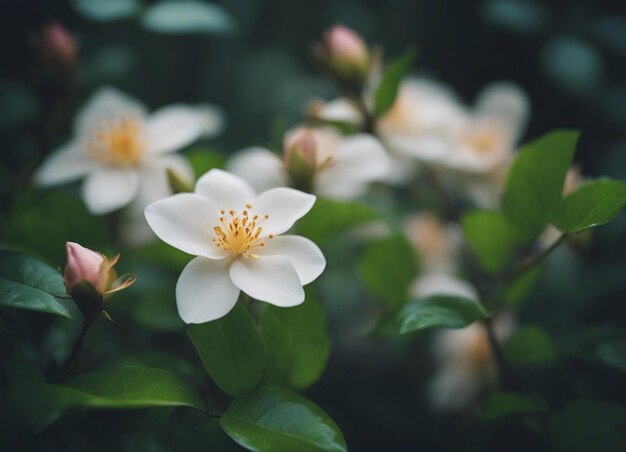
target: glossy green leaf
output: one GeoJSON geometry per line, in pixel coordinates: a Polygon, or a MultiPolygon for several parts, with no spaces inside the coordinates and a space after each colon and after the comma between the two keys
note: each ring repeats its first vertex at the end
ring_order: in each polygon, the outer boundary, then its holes
{"type": "Polygon", "coordinates": [[[294,392],[272,385],[264,384],[248,395],[233,401],[221,419],[222,427],[236,442],[250,450],[257,451],[346,451],[347,447],[342,434],[332,419],[314,403],[294,392]]]}
{"type": "Polygon", "coordinates": [[[481,413],[481,418],[487,420],[495,419],[503,416],[516,415],[522,415],[542,413],[547,411],[546,406],[530,398],[519,394],[513,393],[497,392],[490,396],[485,403],[481,413]]]}
{"type": "Polygon", "coordinates": [[[558,130],[549,133],[524,146],[517,156],[509,172],[506,188],[502,200],[502,206],[506,217],[510,224],[514,227],[516,240],[520,243],[525,243],[535,238],[545,227],[552,218],[561,201],[561,196],[566,175],[571,165],[578,137],[578,132],[563,130],[558,130]]]}
{"type": "Polygon", "coordinates": [[[233,32],[235,24],[229,13],[221,7],[214,4],[207,3],[197,0],[162,0],[148,7],[141,20],[144,27],[151,31],[170,34],[206,33],[211,34],[221,34],[233,32]]]}
{"type": "Polygon", "coordinates": [[[51,294],[62,295],[66,293],[62,274],[57,270],[51,267],[32,256],[23,253],[11,251],[0,251],[0,277],[9,280],[47,292],[51,294]]]}
{"type": "Polygon", "coordinates": [[[551,362],[556,358],[556,351],[551,339],[544,331],[537,327],[533,326],[528,326],[515,332],[511,338],[507,340],[504,346],[504,352],[506,357],[511,363],[518,364],[539,364],[551,362]]]}
{"type": "Polygon", "coordinates": [[[487,316],[486,312],[481,305],[472,299],[449,295],[433,295],[433,296],[412,300],[399,311],[383,322],[382,331],[397,334],[404,334],[432,328],[451,328],[456,329],[465,327],[487,316]]]}
{"type": "Polygon", "coordinates": [[[52,295],[41,290],[22,284],[2,278],[0,278],[0,306],[4,307],[29,310],[58,315],[70,318],[70,311],[56,298],[52,295]]]}
{"type": "Polygon", "coordinates": [[[620,212],[626,203],[626,182],[607,179],[602,179],[587,183],[561,201],[552,221],[562,232],[575,233],[607,223],[620,212]]]}
{"type": "Polygon", "coordinates": [[[62,385],[58,385],[23,381],[12,386],[10,392],[10,405],[16,412],[19,424],[23,424],[34,430],[41,430],[65,413],[69,409],[79,407],[93,409],[129,409],[162,406],[186,406],[204,410],[206,405],[193,390],[171,373],[155,368],[129,366],[95,373],[78,375],[62,385]]]}
{"type": "Polygon", "coordinates": [[[262,339],[250,314],[242,304],[238,303],[232,311],[223,318],[202,324],[189,325],[187,331],[198,353],[205,368],[211,377],[220,388],[232,396],[238,397],[253,389],[261,381],[264,364],[264,349],[262,339]]]}
{"type": "Polygon", "coordinates": [[[203,452],[209,449],[213,451],[225,452],[230,451],[239,451],[242,449],[222,430],[219,418],[210,417],[205,413],[200,411],[186,408],[178,408],[172,415],[170,419],[170,424],[169,433],[172,449],[177,452],[203,452]]]}
{"type": "Polygon", "coordinates": [[[512,257],[514,249],[511,239],[511,231],[508,223],[505,217],[498,212],[482,211],[474,211],[464,215],[462,219],[463,232],[471,248],[475,252],[482,269],[488,273],[494,274],[500,271],[508,264],[512,257]]]}
{"type": "Polygon", "coordinates": [[[323,306],[308,294],[306,300],[302,305],[286,309],[269,305],[265,306],[261,315],[260,324],[267,351],[267,374],[269,379],[276,383],[296,389],[305,389],[316,381],[321,375],[326,366],[330,349],[326,316],[323,306]]]}
{"type": "Polygon", "coordinates": [[[90,19],[98,21],[112,21],[127,18],[134,15],[139,12],[141,5],[140,0],[74,0],[74,4],[76,8],[81,14],[90,19]]]}
{"type": "Polygon", "coordinates": [[[360,273],[365,285],[370,292],[385,302],[388,307],[395,308],[402,306],[409,300],[409,285],[418,273],[417,259],[411,245],[403,235],[398,233],[374,243],[364,252],[359,264],[360,273]]]}
{"type": "Polygon", "coordinates": [[[376,116],[381,116],[391,108],[394,103],[402,80],[413,65],[415,56],[415,51],[412,48],[387,66],[383,76],[382,80],[375,93],[374,106],[376,116]]]}
{"type": "Polygon", "coordinates": [[[600,360],[609,366],[626,373],[626,340],[614,340],[601,344],[597,350],[597,355],[600,360]]]}
{"type": "Polygon", "coordinates": [[[315,204],[309,213],[299,220],[296,226],[297,233],[310,239],[319,244],[336,234],[344,231],[358,224],[379,219],[378,214],[365,204],[354,202],[345,202],[318,198],[315,204]]]}

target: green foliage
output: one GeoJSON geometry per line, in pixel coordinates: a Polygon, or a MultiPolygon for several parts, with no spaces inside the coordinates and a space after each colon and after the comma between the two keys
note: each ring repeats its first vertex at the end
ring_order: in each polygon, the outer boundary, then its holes
{"type": "Polygon", "coordinates": [[[480,304],[474,300],[457,296],[443,294],[412,300],[401,309],[383,321],[381,327],[382,331],[395,334],[403,334],[420,331],[432,328],[451,328],[456,329],[465,327],[487,316],[486,312],[480,304]]]}
{"type": "Polygon", "coordinates": [[[323,306],[314,298],[309,293],[302,305],[287,309],[268,305],[264,306],[260,320],[261,331],[265,342],[267,354],[267,375],[270,380],[293,389],[305,389],[316,381],[321,375],[326,366],[330,349],[330,343],[327,331],[327,323],[326,316],[323,306]]]}
{"type": "Polygon", "coordinates": [[[550,450],[559,451],[585,451],[604,452],[626,450],[626,439],[624,435],[626,428],[626,412],[622,406],[586,399],[580,399],[569,403],[564,408],[550,416],[547,421],[546,434],[550,450]]]}
{"type": "Polygon", "coordinates": [[[511,363],[523,365],[528,364],[542,364],[552,362],[556,357],[556,350],[549,336],[542,330],[534,326],[527,326],[517,331],[504,345],[504,352],[505,356],[511,363]]]}
{"type": "Polygon", "coordinates": [[[521,304],[528,296],[532,291],[536,285],[546,265],[539,264],[524,272],[516,278],[509,284],[504,296],[505,300],[510,304],[515,306],[521,304]]]}
{"type": "Polygon", "coordinates": [[[210,170],[214,168],[224,169],[223,168],[226,162],[226,155],[208,149],[198,148],[194,148],[188,152],[186,156],[194,171],[196,178],[197,179],[210,170]]]}
{"type": "Polygon", "coordinates": [[[553,224],[558,227],[561,231],[569,233],[577,233],[607,223],[617,215],[626,204],[626,182],[607,179],[600,179],[583,185],[573,193],[563,199],[557,209],[552,220],[553,224]]]}
{"type": "Polygon", "coordinates": [[[515,230],[515,239],[520,243],[527,243],[536,237],[545,227],[552,218],[560,203],[563,186],[567,172],[571,165],[578,137],[578,132],[563,130],[558,130],[549,133],[524,146],[518,154],[509,172],[506,188],[502,200],[502,205],[506,218],[515,230]]]}
{"type": "Polygon", "coordinates": [[[364,204],[356,202],[345,202],[319,198],[311,210],[306,216],[299,220],[296,226],[296,233],[305,236],[319,244],[329,239],[334,235],[344,231],[358,224],[379,219],[379,215],[369,207],[364,204]]]}
{"type": "Polygon", "coordinates": [[[383,301],[388,307],[393,309],[402,306],[409,300],[409,285],[418,273],[417,259],[411,245],[402,234],[398,233],[376,242],[369,246],[363,255],[359,263],[360,274],[368,290],[383,301]]]}
{"type": "Polygon", "coordinates": [[[37,431],[44,428],[70,409],[78,407],[96,409],[128,409],[158,406],[187,406],[205,410],[205,404],[196,393],[175,376],[163,370],[145,367],[131,366],[94,373],[79,375],[69,380],[64,386],[30,381],[18,381],[11,387],[9,395],[9,405],[15,414],[17,423],[37,431]]]}
{"type": "Polygon", "coordinates": [[[58,315],[70,318],[70,313],[67,307],[53,295],[65,295],[65,289],[62,275],[56,270],[33,257],[23,253],[8,251],[0,251],[0,306],[37,311],[58,315]]]}
{"type": "Polygon", "coordinates": [[[173,413],[170,419],[170,427],[169,432],[172,449],[178,452],[205,452],[207,449],[222,452],[237,451],[241,450],[222,429],[218,418],[208,417],[206,413],[196,410],[184,408],[180,408],[173,413]]]}
{"type": "Polygon", "coordinates": [[[223,34],[232,33],[235,28],[235,22],[228,12],[219,6],[196,0],[162,0],[147,8],[141,20],[144,27],[150,31],[171,34],[187,34],[191,33],[210,34],[223,34]]]}
{"type": "Polygon", "coordinates": [[[395,101],[401,81],[413,65],[415,57],[415,50],[409,49],[400,57],[388,65],[383,75],[382,80],[375,93],[374,106],[374,111],[376,116],[381,116],[391,108],[395,101]]]}
{"type": "Polygon", "coordinates": [[[481,418],[487,420],[496,419],[505,416],[535,414],[542,413],[547,411],[546,406],[528,397],[514,393],[502,392],[496,392],[491,395],[485,403],[481,413],[481,418]]]}
{"type": "Polygon", "coordinates": [[[502,270],[510,261],[512,257],[514,249],[511,240],[511,232],[510,227],[505,217],[501,214],[497,212],[481,211],[474,211],[465,214],[462,219],[462,224],[464,235],[473,251],[475,252],[482,269],[486,272],[491,274],[495,274],[502,270]]]}
{"type": "Polygon", "coordinates": [[[238,397],[252,390],[261,380],[264,364],[264,349],[262,339],[250,314],[240,301],[230,313],[220,319],[205,323],[188,326],[187,331],[200,357],[205,368],[211,377],[220,388],[232,396],[238,397]]]}
{"type": "Polygon", "coordinates": [[[71,241],[76,242],[91,249],[104,250],[108,243],[107,221],[100,217],[92,216],[86,209],[81,199],[66,192],[58,191],[50,191],[18,206],[7,221],[2,226],[2,238],[4,242],[31,250],[36,250],[38,254],[55,264],[59,265],[65,261],[65,241],[71,241]]]}
{"type": "Polygon", "coordinates": [[[347,447],[342,434],[332,419],[315,404],[303,397],[286,389],[264,383],[253,392],[244,397],[234,400],[221,418],[222,428],[239,444],[252,451],[346,451],[347,447]]]}

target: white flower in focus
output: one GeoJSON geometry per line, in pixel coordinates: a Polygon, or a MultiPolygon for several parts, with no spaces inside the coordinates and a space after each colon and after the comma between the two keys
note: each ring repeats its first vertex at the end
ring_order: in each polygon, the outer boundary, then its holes
{"type": "Polygon", "coordinates": [[[183,105],[173,105],[165,107],[150,115],[141,103],[113,88],[107,87],[99,89],[78,114],[74,125],[75,137],[48,158],[36,174],[36,180],[40,185],[49,186],[68,182],[85,177],[82,191],[84,200],[91,213],[104,214],[133,203],[141,210],[149,203],[171,193],[165,170],[170,167],[183,178],[191,180],[193,175],[191,167],[183,157],[171,153],[190,144],[199,138],[216,134],[222,127],[221,116],[209,106],[195,107],[183,105]]]}
{"type": "Polygon", "coordinates": [[[315,196],[285,187],[267,190],[257,195],[244,180],[227,172],[215,169],[202,176],[198,181],[194,193],[182,193],[154,202],[144,210],[149,225],[159,238],[170,245],[196,257],[184,269],[177,282],[176,297],[179,314],[185,323],[203,323],[223,317],[233,308],[241,290],[255,299],[283,307],[296,306],[304,301],[303,285],[308,284],[319,276],[325,267],[325,259],[318,247],[311,241],[303,237],[282,234],[292,227],[295,222],[309,211],[315,202],[315,196]]]}
{"type": "MultiPolygon", "coordinates": [[[[363,195],[372,182],[383,180],[388,174],[391,162],[380,142],[370,135],[360,134],[344,137],[331,127],[308,129],[315,143],[314,160],[313,192],[321,196],[336,199],[353,199],[363,195]]],[[[290,180],[285,161],[268,149],[257,147],[242,150],[229,161],[226,169],[243,178],[259,191],[275,187],[285,186],[289,184],[290,180]]],[[[285,135],[285,151],[288,151],[293,137],[302,132],[303,128],[296,128],[285,135]]]]}
{"type": "MultiPolygon", "coordinates": [[[[433,346],[433,353],[438,369],[429,387],[429,395],[431,404],[435,410],[452,413],[461,411],[469,407],[480,395],[485,389],[494,384],[497,370],[485,328],[481,323],[477,322],[465,328],[454,330],[440,330],[435,334],[433,346]]],[[[514,321],[510,314],[504,313],[494,320],[494,332],[497,339],[501,342],[510,337],[514,329],[514,321]]]]}

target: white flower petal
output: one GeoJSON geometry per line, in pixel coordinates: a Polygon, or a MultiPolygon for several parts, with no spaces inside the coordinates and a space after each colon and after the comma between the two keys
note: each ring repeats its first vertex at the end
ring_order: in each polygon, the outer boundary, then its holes
{"type": "Polygon", "coordinates": [[[172,154],[170,155],[158,155],[148,159],[144,159],[139,167],[140,181],[139,193],[137,198],[130,207],[134,210],[140,211],[142,215],[145,208],[149,204],[172,194],[172,190],[167,175],[167,169],[174,171],[179,178],[191,184],[194,178],[193,169],[187,160],[181,155],[172,154]]]}
{"type": "Polygon", "coordinates": [[[282,160],[274,153],[265,148],[257,147],[252,147],[243,150],[234,155],[229,161],[226,169],[230,172],[246,180],[258,193],[269,189],[288,185],[288,178],[282,160]]]}
{"type": "Polygon", "coordinates": [[[349,100],[342,98],[337,98],[324,104],[319,112],[319,117],[324,120],[329,121],[337,121],[360,125],[363,121],[362,115],[349,100]]]}
{"type": "Polygon", "coordinates": [[[229,313],[236,304],[240,291],[230,279],[228,270],[230,262],[226,260],[213,260],[202,257],[196,257],[186,265],[178,280],[176,287],[176,299],[179,315],[186,324],[194,324],[203,323],[218,319],[229,313]]]}
{"type": "Polygon", "coordinates": [[[305,295],[300,279],[291,261],[286,256],[264,256],[257,259],[241,258],[235,261],[230,268],[230,276],[234,284],[252,298],[282,307],[290,307],[303,303],[305,295]]]}
{"type": "Polygon", "coordinates": [[[512,83],[504,82],[497,82],[489,85],[479,94],[476,103],[476,113],[478,117],[487,120],[493,120],[498,122],[507,129],[512,142],[516,142],[520,137],[526,125],[530,108],[530,103],[527,95],[520,87],[512,83]]]}
{"type": "Polygon", "coordinates": [[[367,188],[367,183],[382,180],[388,177],[391,169],[391,161],[381,143],[373,137],[363,134],[359,134],[343,140],[334,149],[333,156],[335,160],[327,169],[320,171],[315,180],[315,192],[331,198],[348,199],[360,196],[367,188]]]}
{"type": "Polygon", "coordinates": [[[411,295],[418,297],[427,297],[435,295],[450,295],[468,298],[474,300],[478,300],[478,295],[475,288],[467,282],[451,275],[444,273],[434,272],[420,275],[412,285],[410,289],[411,295]]]}
{"type": "Polygon", "coordinates": [[[219,108],[210,104],[200,104],[196,106],[196,110],[199,114],[203,125],[203,138],[210,138],[220,133],[224,128],[225,119],[223,111],[219,108]]]}
{"type": "Polygon", "coordinates": [[[326,266],[326,261],[318,246],[312,241],[304,237],[291,235],[279,236],[264,241],[267,245],[259,250],[259,255],[263,256],[276,255],[281,255],[287,257],[294,266],[303,285],[310,283],[320,275],[326,266]]]}
{"type": "Polygon", "coordinates": [[[207,198],[212,205],[218,210],[235,210],[239,212],[245,208],[246,204],[250,203],[255,199],[256,195],[253,189],[244,180],[237,176],[218,169],[212,169],[201,177],[196,184],[195,193],[199,194],[207,198]]]}
{"type": "Polygon", "coordinates": [[[137,196],[139,184],[139,179],[137,171],[133,168],[101,167],[86,178],[83,187],[83,198],[90,212],[94,214],[103,214],[111,212],[120,208],[128,204],[137,196]]]}
{"type": "Polygon", "coordinates": [[[215,245],[212,240],[215,236],[213,228],[219,224],[219,217],[214,207],[201,195],[189,193],[182,193],[162,199],[151,204],[145,209],[145,216],[148,223],[157,236],[166,243],[187,253],[198,256],[202,256],[212,259],[223,259],[228,253],[215,245]]]}
{"type": "Polygon", "coordinates": [[[84,176],[88,173],[99,167],[99,164],[75,142],[70,142],[56,151],[50,156],[49,156],[38,170],[35,176],[37,183],[43,186],[49,186],[69,182],[84,176]]]}
{"type": "Polygon", "coordinates": [[[382,136],[386,146],[391,151],[402,157],[412,157],[426,163],[437,163],[441,162],[450,155],[453,150],[453,141],[444,135],[421,133],[409,134],[411,133],[396,133],[394,134],[383,134],[382,136]]]}
{"type": "Polygon", "coordinates": [[[262,225],[264,235],[271,234],[278,235],[290,229],[296,221],[307,213],[315,203],[316,197],[313,195],[289,188],[281,187],[268,190],[260,194],[253,203],[253,210],[260,215],[268,215],[268,218],[263,220],[262,225]]]}
{"type": "Polygon", "coordinates": [[[149,143],[148,152],[158,154],[176,151],[192,143],[204,135],[207,129],[207,118],[203,110],[187,105],[171,105],[158,110],[149,117],[146,122],[149,143]]]}
{"type": "Polygon", "coordinates": [[[75,121],[75,130],[78,135],[87,135],[91,133],[100,126],[103,120],[109,120],[118,119],[121,117],[128,117],[140,120],[144,118],[147,112],[145,106],[137,100],[114,88],[110,87],[105,87],[98,89],[78,114],[75,121]]]}

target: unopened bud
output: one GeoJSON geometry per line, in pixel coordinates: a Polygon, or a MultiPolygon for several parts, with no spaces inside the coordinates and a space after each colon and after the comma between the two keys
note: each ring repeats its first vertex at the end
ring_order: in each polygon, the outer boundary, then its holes
{"type": "Polygon", "coordinates": [[[90,284],[97,290],[102,290],[101,272],[101,268],[104,261],[104,256],[73,242],[67,242],[66,246],[67,258],[67,262],[64,274],[64,282],[68,293],[71,294],[76,285],[84,281],[90,284]]]}
{"type": "Polygon", "coordinates": [[[325,33],[324,38],[323,46],[317,50],[318,55],[330,69],[336,77],[346,83],[355,84],[362,84],[366,77],[369,71],[371,58],[369,49],[361,37],[354,31],[342,25],[335,25],[325,33]]]}
{"type": "Polygon", "coordinates": [[[34,44],[38,49],[44,69],[48,72],[65,72],[72,69],[77,61],[78,53],[78,47],[72,34],[59,22],[53,21],[44,26],[41,32],[33,38],[34,44]]]}
{"type": "Polygon", "coordinates": [[[304,127],[300,127],[289,133],[285,136],[284,151],[284,160],[287,171],[290,176],[295,187],[306,191],[310,191],[313,177],[315,173],[317,164],[317,142],[314,133],[311,129],[304,127]]]}

